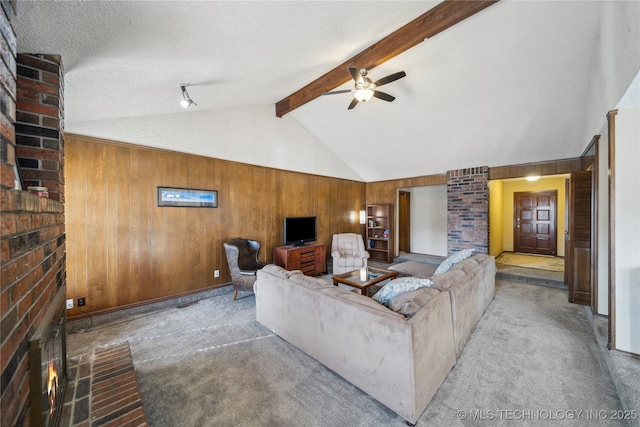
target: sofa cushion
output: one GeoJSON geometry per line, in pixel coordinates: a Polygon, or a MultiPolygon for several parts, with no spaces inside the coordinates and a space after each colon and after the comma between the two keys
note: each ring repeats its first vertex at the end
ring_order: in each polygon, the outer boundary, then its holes
{"type": "Polygon", "coordinates": [[[312,277],[301,274],[292,274],[289,279],[290,281],[299,285],[305,286],[305,287],[318,290],[324,288],[329,287],[333,287],[333,285],[326,281],[320,278],[312,277]]]}
{"type": "Polygon", "coordinates": [[[466,249],[461,251],[454,253],[445,259],[438,267],[433,274],[434,276],[445,273],[450,269],[457,263],[461,261],[466,259],[472,255],[474,249],[466,249]]]}
{"type": "Polygon", "coordinates": [[[432,287],[437,289],[444,290],[449,289],[454,283],[458,282],[461,278],[465,276],[465,272],[459,269],[453,269],[443,274],[431,277],[430,279],[433,283],[432,287]]]}
{"type": "Polygon", "coordinates": [[[436,269],[437,265],[416,261],[406,261],[401,263],[393,265],[388,268],[389,270],[399,272],[399,277],[408,276],[418,276],[426,278],[431,277],[436,269]]]}
{"type": "Polygon", "coordinates": [[[401,294],[423,287],[428,287],[432,285],[431,279],[420,279],[412,277],[405,277],[397,279],[391,281],[382,287],[372,298],[375,301],[383,305],[388,307],[391,300],[401,294]]]}
{"type": "Polygon", "coordinates": [[[408,318],[413,317],[423,306],[440,292],[439,290],[427,287],[423,287],[415,290],[404,293],[391,300],[389,307],[393,311],[401,314],[408,318]]]}
{"type": "MultiPolygon", "coordinates": [[[[336,294],[337,297],[346,301],[352,304],[357,304],[368,307],[377,311],[381,311],[394,316],[398,316],[398,314],[392,311],[366,296],[352,292],[347,291],[336,294]]],[[[341,291],[345,291],[342,288],[341,291]]]]}
{"type": "Polygon", "coordinates": [[[291,271],[287,270],[280,266],[273,264],[269,264],[263,267],[263,271],[265,271],[280,278],[285,279],[289,279],[293,275],[298,275],[303,273],[299,270],[295,270],[291,271]]]}
{"type": "Polygon", "coordinates": [[[458,263],[454,266],[453,266],[451,270],[460,270],[467,274],[473,269],[477,267],[480,262],[480,260],[474,257],[472,257],[464,260],[458,263]]]}

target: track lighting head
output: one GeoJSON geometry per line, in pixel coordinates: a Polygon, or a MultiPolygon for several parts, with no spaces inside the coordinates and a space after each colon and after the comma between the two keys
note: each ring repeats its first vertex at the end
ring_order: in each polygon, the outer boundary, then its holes
{"type": "Polygon", "coordinates": [[[186,84],[181,84],[180,86],[182,93],[183,98],[180,102],[180,104],[183,108],[187,108],[191,106],[192,105],[197,105],[190,97],[186,88],[186,87],[190,85],[186,84]]]}

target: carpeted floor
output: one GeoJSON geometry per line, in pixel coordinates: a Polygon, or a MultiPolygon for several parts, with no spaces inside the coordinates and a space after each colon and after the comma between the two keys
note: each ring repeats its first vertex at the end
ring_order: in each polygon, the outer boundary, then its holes
{"type": "Polygon", "coordinates": [[[550,256],[536,255],[531,255],[509,252],[502,252],[496,259],[496,265],[506,265],[551,271],[560,272],[564,272],[564,258],[550,256]]]}
{"type": "MultiPolygon", "coordinates": [[[[405,422],[390,410],[255,322],[255,297],[245,294],[234,302],[231,287],[219,289],[216,295],[189,306],[124,318],[68,337],[69,354],[81,354],[95,347],[125,341],[129,342],[148,422],[152,426],[402,426],[405,422]]],[[[566,292],[557,289],[498,280],[496,296],[466,345],[455,366],[418,422],[418,426],[506,425],[517,421],[524,425],[545,425],[577,426],[590,424],[586,411],[608,411],[620,409],[620,403],[584,309],[566,302],[566,292]]],[[[620,425],[618,421],[607,419],[597,421],[597,426],[620,425]]]]}

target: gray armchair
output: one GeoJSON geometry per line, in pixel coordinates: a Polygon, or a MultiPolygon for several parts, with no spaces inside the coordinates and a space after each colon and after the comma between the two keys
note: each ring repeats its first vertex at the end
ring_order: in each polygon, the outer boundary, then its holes
{"type": "Polygon", "coordinates": [[[333,259],[333,275],[341,274],[367,266],[367,260],[370,256],[365,248],[363,239],[360,234],[351,233],[333,234],[331,254],[333,259]]]}
{"type": "Polygon", "coordinates": [[[242,238],[235,238],[225,243],[223,243],[229,268],[233,283],[234,289],[233,299],[237,299],[237,291],[253,292],[253,285],[256,279],[256,272],[266,265],[258,261],[258,255],[260,248],[260,243],[256,241],[242,238]]]}

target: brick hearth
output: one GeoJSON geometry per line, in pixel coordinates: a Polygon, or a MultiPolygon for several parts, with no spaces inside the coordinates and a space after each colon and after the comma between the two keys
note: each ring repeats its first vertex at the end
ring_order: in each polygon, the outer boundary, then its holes
{"type": "Polygon", "coordinates": [[[68,358],[68,381],[60,426],[88,427],[137,426],[148,426],[145,415],[128,342],[115,345],[98,348],[91,352],[81,356],[68,358]]]}

